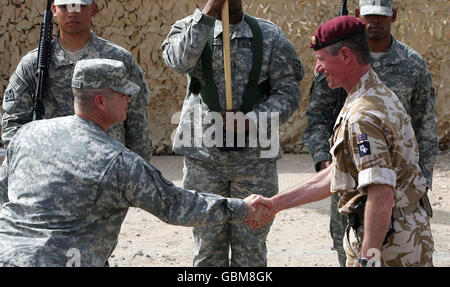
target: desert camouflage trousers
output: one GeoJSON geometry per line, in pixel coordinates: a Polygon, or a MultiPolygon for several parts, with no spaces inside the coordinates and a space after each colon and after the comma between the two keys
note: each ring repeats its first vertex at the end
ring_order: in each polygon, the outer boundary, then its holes
{"type": "MultiPolygon", "coordinates": [[[[395,232],[390,236],[388,241],[382,248],[378,255],[375,252],[371,253],[379,257],[379,266],[384,267],[432,267],[433,263],[432,259],[434,248],[434,243],[430,227],[429,218],[424,209],[420,206],[417,210],[408,214],[404,214],[394,220],[394,228],[395,232]]],[[[344,246],[347,256],[347,267],[353,267],[358,265],[358,259],[360,252],[361,244],[363,237],[363,226],[360,226],[356,232],[352,228],[347,227],[344,239],[344,246]]]]}
{"type": "MultiPolygon", "coordinates": [[[[267,256],[266,240],[271,224],[259,229],[254,230],[242,224],[227,223],[229,224],[204,227],[197,227],[193,228],[194,242],[194,257],[193,266],[198,267],[267,267],[267,256]]],[[[183,185],[185,189],[192,189],[197,191],[217,194],[225,197],[244,198],[252,194],[259,194],[270,197],[278,193],[278,179],[276,161],[267,162],[245,166],[239,165],[227,165],[219,162],[211,163],[186,157],[184,158],[183,185]]]]}

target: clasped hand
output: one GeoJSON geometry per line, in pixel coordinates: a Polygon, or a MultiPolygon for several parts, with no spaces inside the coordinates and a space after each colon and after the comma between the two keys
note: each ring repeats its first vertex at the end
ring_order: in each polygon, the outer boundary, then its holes
{"type": "Polygon", "coordinates": [[[254,229],[257,229],[262,227],[273,221],[277,212],[275,209],[274,203],[271,199],[258,195],[254,194],[244,199],[247,205],[247,212],[243,223],[254,229]]]}

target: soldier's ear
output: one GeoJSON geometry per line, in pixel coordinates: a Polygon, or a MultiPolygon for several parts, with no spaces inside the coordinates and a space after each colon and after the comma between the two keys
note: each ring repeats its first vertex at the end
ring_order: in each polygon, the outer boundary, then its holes
{"type": "Polygon", "coordinates": [[[360,14],[360,9],[359,8],[355,8],[355,17],[359,18],[360,14]]]}
{"type": "Polygon", "coordinates": [[[99,8],[97,4],[95,3],[91,4],[93,5],[92,13],[91,16],[94,17],[98,14],[99,10],[99,8]]]}
{"type": "Polygon", "coordinates": [[[352,52],[348,47],[345,46],[340,49],[339,54],[340,55],[342,60],[344,63],[345,64],[349,64],[352,58],[353,53],[352,52]]]}
{"type": "Polygon", "coordinates": [[[397,16],[397,9],[393,9],[393,13],[392,16],[391,21],[393,24],[396,20],[397,16]]]}
{"type": "Polygon", "coordinates": [[[95,108],[102,111],[105,110],[106,104],[106,99],[104,95],[100,94],[96,94],[94,97],[94,104],[95,108]]]}
{"type": "Polygon", "coordinates": [[[56,5],[52,4],[52,5],[51,9],[54,17],[56,18],[56,5]]]}

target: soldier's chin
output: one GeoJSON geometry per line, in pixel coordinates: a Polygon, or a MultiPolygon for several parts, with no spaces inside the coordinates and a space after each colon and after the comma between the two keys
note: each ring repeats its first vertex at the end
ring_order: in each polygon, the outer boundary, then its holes
{"type": "Polygon", "coordinates": [[[334,89],[338,88],[334,82],[333,81],[329,81],[328,78],[330,77],[327,77],[327,82],[328,86],[330,89],[334,89]]]}

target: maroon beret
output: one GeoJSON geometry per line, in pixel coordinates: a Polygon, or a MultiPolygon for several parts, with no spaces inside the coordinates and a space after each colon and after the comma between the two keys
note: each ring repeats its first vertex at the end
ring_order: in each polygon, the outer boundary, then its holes
{"type": "Polygon", "coordinates": [[[347,39],[360,33],[365,31],[365,23],[359,19],[355,17],[351,16],[340,16],[330,20],[323,24],[316,30],[311,38],[311,43],[308,45],[316,51],[333,44],[343,40],[347,39]]]}

